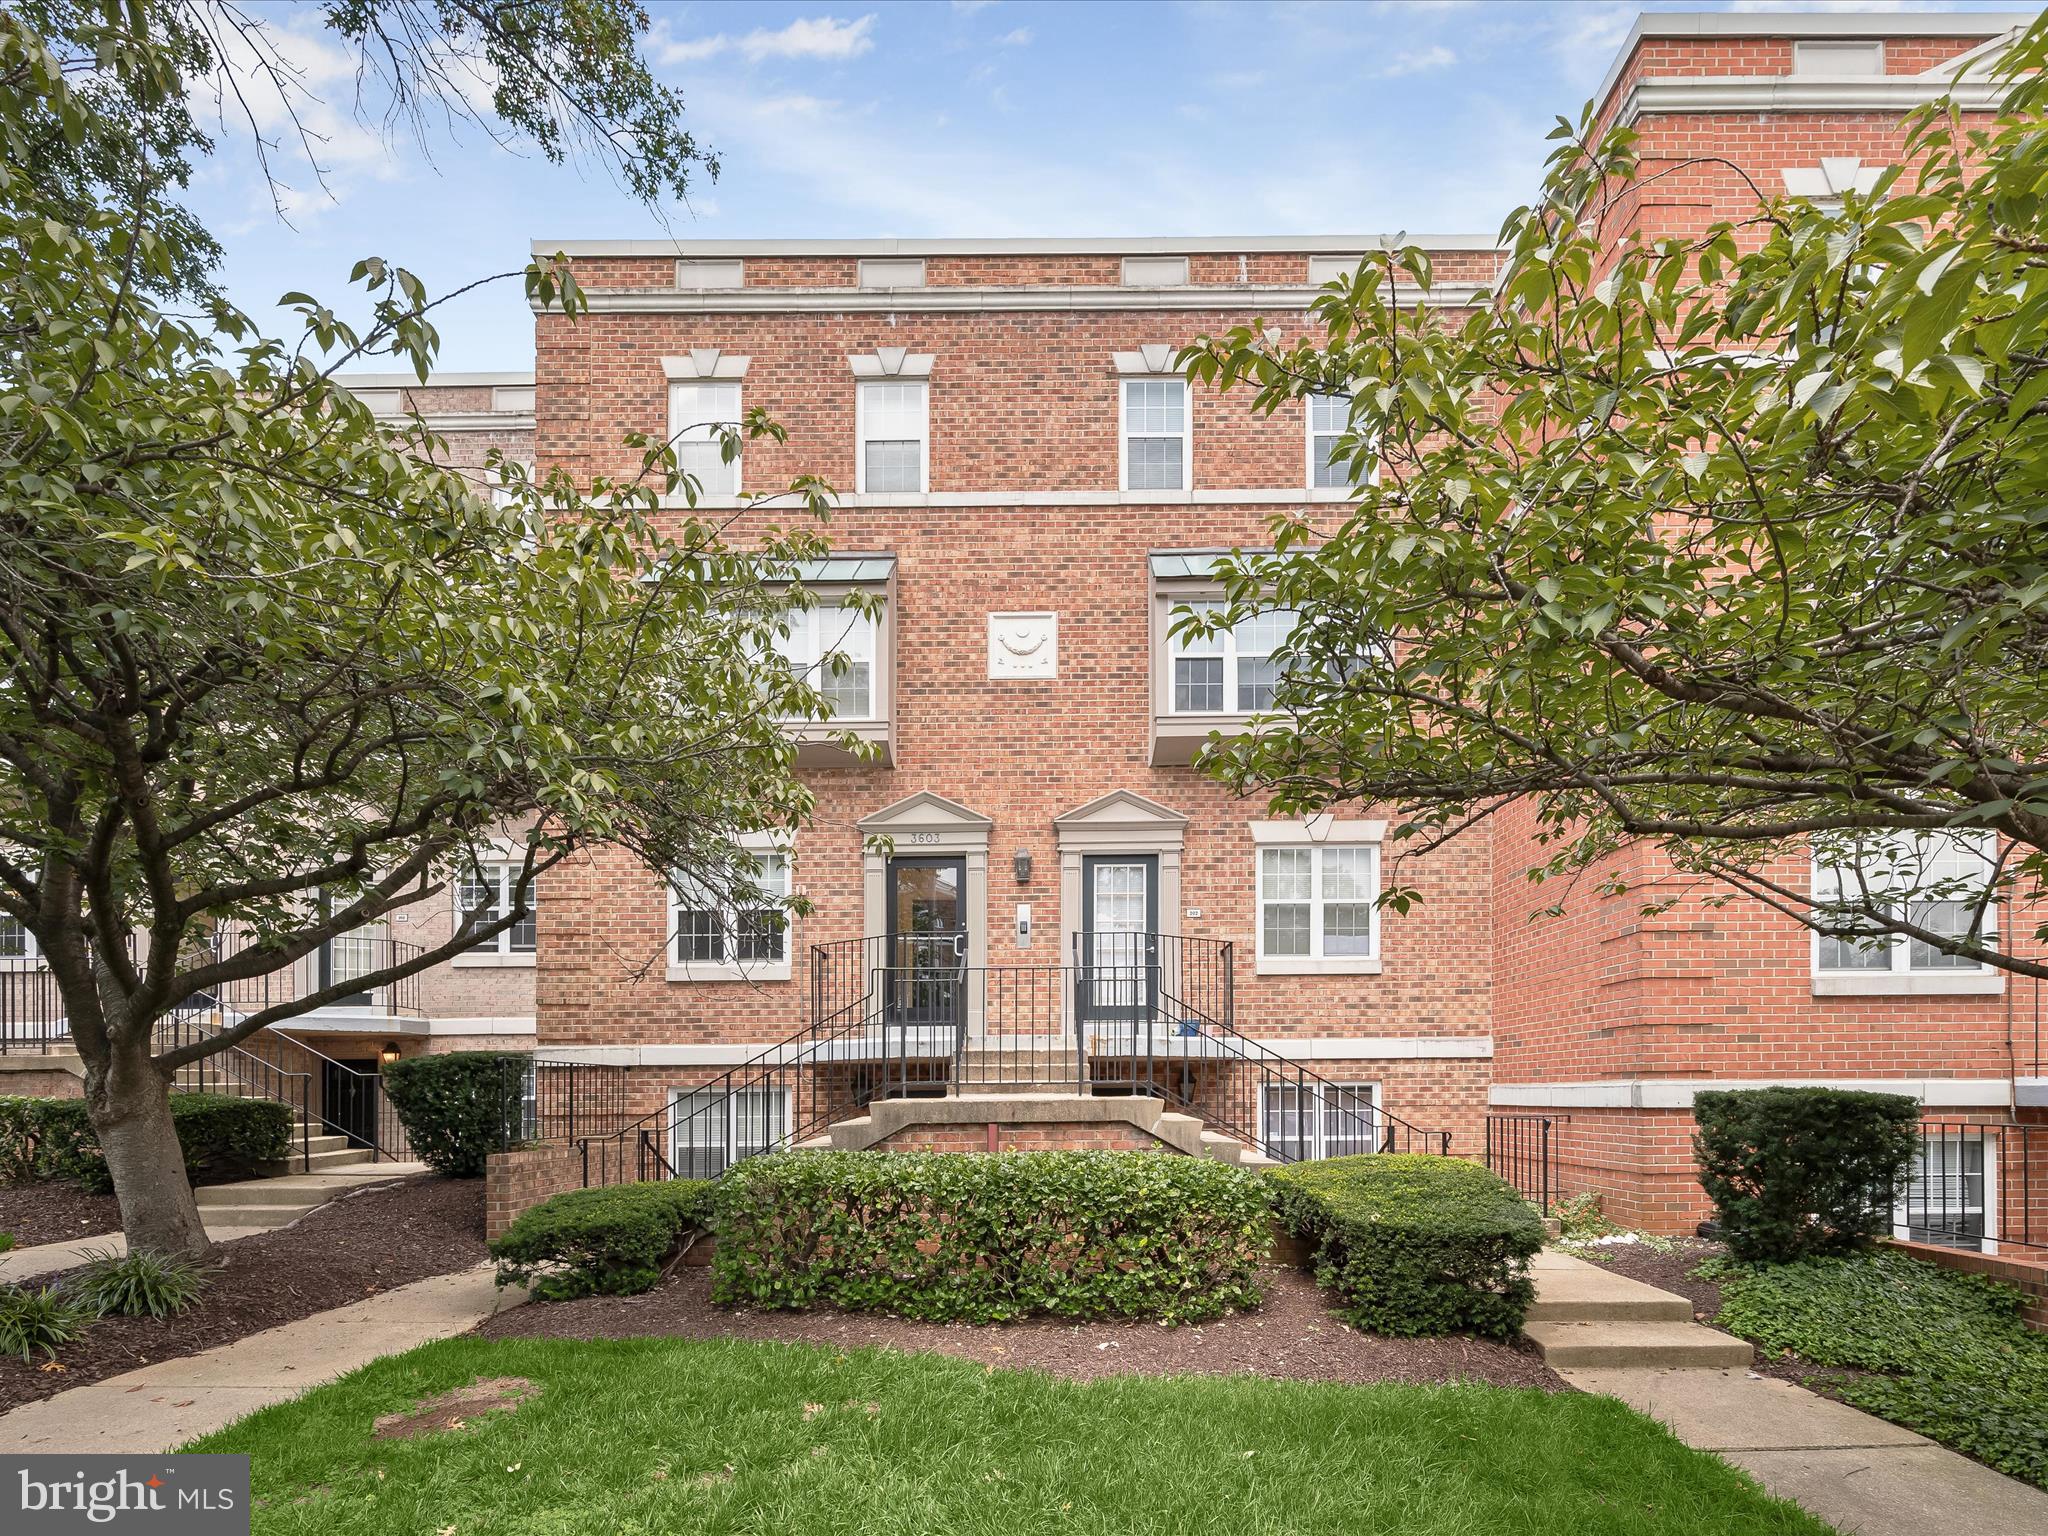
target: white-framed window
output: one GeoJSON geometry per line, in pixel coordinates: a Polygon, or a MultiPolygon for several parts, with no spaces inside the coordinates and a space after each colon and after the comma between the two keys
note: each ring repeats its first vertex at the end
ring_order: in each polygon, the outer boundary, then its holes
{"type": "Polygon", "coordinates": [[[723,459],[723,446],[715,429],[718,425],[737,429],[742,417],[741,384],[730,381],[677,380],[670,383],[670,436],[680,470],[696,479],[702,496],[713,498],[736,498],[741,488],[741,461],[737,458],[728,463],[723,459]]]}
{"type": "Polygon", "coordinates": [[[764,847],[751,850],[756,865],[753,880],[760,893],[759,905],[736,906],[729,893],[714,892],[688,876],[678,876],[669,881],[668,970],[669,980],[787,979],[791,972],[787,912],[784,903],[790,892],[790,861],[787,852],[764,847]]]}
{"type": "Polygon", "coordinates": [[[0,961],[30,962],[39,959],[39,950],[35,937],[20,920],[10,915],[0,914],[0,961]]]}
{"type": "MultiPolygon", "coordinates": [[[[1171,673],[1171,712],[1178,714],[1248,714],[1272,708],[1282,668],[1273,654],[1284,646],[1298,621],[1295,611],[1275,608],[1241,619],[1231,628],[1197,636],[1182,632],[1169,634],[1169,662],[1171,673]]],[[[1225,605],[1218,599],[1196,599],[1177,606],[1168,623],[1179,623],[1181,606],[1198,616],[1220,613],[1225,605]]]]}
{"type": "MultiPolygon", "coordinates": [[[[1964,938],[1974,931],[1985,944],[1996,939],[1996,904],[1981,900],[1994,868],[1995,834],[1987,831],[1889,834],[1864,838],[1848,849],[1815,854],[1813,870],[1813,900],[1823,912],[1832,902],[1874,907],[1944,936],[1964,938]]],[[[1947,952],[1921,938],[1883,931],[1865,920],[1868,933],[1814,934],[1812,952],[1815,978],[1859,978],[1882,985],[1886,977],[1906,982],[1940,978],[1997,980],[1996,970],[1987,963],[1947,952]]]]}
{"type": "MultiPolygon", "coordinates": [[[[516,862],[487,862],[461,870],[454,881],[455,919],[458,925],[480,926],[500,920],[510,909],[522,865],[516,862]]],[[[502,956],[531,955],[537,951],[537,884],[528,889],[526,916],[506,929],[471,946],[467,953],[502,956]]]]}
{"type": "Polygon", "coordinates": [[[733,1088],[671,1089],[669,1159],[672,1177],[703,1179],[717,1177],[741,1159],[782,1149],[789,1140],[791,1124],[791,1094],[787,1088],[762,1085],[733,1088]]]}
{"type": "Polygon", "coordinates": [[[1261,974],[1377,969],[1378,962],[1378,846],[1371,843],[1302,844],[1261,845],[1257,855],[1257,965],[1261,974]]]}
{"type": "Polygon", "coordinates": [[[1984,1252],[1996,1252],[1997,1170],[1997,1138],[1976,1128],[1931,1124],[1923,1127],[1918,1151],[1910,1167],[1907,1186],[1896,1202],[1893,1213],[1894,1235],[1902,1239],[1984,1252]]]}
{"type": "Polygon", "coordinates": [[[1337,443],[1350,428],[1351,398],[1346,395],[1311,394],[1306,399],[1307,428],[1308,486],[1319,489],[1346,488],[1352,484],[1349,459],[1336,456],[1337,443]]]}
{"type": "Polygon", "coordinates": [[[1123,378],[1120,389],[1122,490],[1187,490],[1191,482],[1191,441],[1186,380],[1169,377],[1123,378]]]}
{"type": "Polygon", "coordinates": [[[871,616],[852,607],[824,603],[805,609],[791,610],[784,618],[786,631],[777,642],[777,650],[792,669],[803,673],[831,706],[834,720],[863,721],[876,719],[876,623],[871,616]],[[825,661],[829,656],[838,659],[836,668],[825,661]]]}
{"type": "Polygon", "coordinates": [[[923,494],[929,489],[929,385],[923,380],[861,381],[857,393],[857,491],[866,494],[923,494]]]}
{"type": "Polygon", "coordinates": [[[1261,1141],[1270,1155],[1296,1161],[1372,1153],[1379,1147],[1378,1085],[1367,1083],[1266,1084],[1260,1097],[1261,1141]]]}

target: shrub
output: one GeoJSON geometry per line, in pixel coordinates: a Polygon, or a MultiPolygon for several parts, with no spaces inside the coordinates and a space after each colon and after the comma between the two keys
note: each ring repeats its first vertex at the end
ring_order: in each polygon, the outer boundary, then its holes
{"type": "Polygon", "coordinates": [[[1823,1088],[1769,1088],[1756,1090],[1704,1091],[1696,1095],[1693,1148],[1702,1184],[1714,1204],[1729,1253],[1741,1260],[1775,1262],[1854,1250],[1889,1228],[1894,1189],[1904,1178],[1918,1145],[1918,1105],[1910,1096],[1823,1088]]]}
{"type": "Polygon", "coordinates": [[[2048,1488],[2048,1338],[2022,1321],[2023,1294],[2010,1287],[1892,1251],[1879,1251],[1767,1265],[1720,1262],[1702,1269],[1722,1287],[1720,1324],[1774,1353],[1788,1350],[1813,1363],[1873,1373],[1825,1378],[1820,1383],[1834,1396],[1977,1458],[2009,1474],[2048,1488]]]}
{"type": "Polygon", "coordinates": [[[33,1289],[21,1286],[0,1285],[0,1355],[11,1355],[30,1362],[38,1350],[53,1360],[58,1347],[77,1339],[94,1317],[88,1308],[55,1288],[33,1289]]]}
{"type": "Polygon", "coordinates": [[[194,1302],[219,1272],[219,1265],[203,1263],[185,1255],[140,1251],[118,1256],[108,1251],[84,1250],[88,1265],[65,1283],[65,1291],[96,1316],[147,1316],[160,1319],[181,1313],[194,1302]]]}
{"type": "Polygon", "coordinates": [[[1527,1262],[1544,1244],[1543,1220],[1513,1187],[1477,1164],[1438,1155],[1368,1154],[1292,1165],[1271,1173],[1276,1213],[1286,1228],[1315,1244],[1315,1277],[1341,1299],[1344,1316],[1362,1328],[1394,1336],[1425,1336],[1464,1331],[1496,1338],[1518,1333],[1533,1293],[1527,1262]]]}
{"type": "Polygon", "coordinates": [[[711,1205],[711,1185],[705,1181],[675,1180],[578,1190],[555,1196],[521,1214],[489,1248],[498,1263],[497,1284],[530,1283],[537,1299],[552,1301],[592,1294],[628,1295],[646,1291],[656,1283],[664,1263],[680,1248],[687,1234],[703,1226],[711,1205]]]}
{"type": "Polygon", "coordinates": [[[0,1232],[0,1255],[13,1249],[17,1241],[12,1233],[0,1232]]]}
{"type": "Polygon", "coordinates": [[[988,1154],[806,1151],[746,1160],[718,1184],[715,1202],[714,1300],[775,1308],[827,1305],[933,1320],[991,1322],[1044,1312],[1063,1317],[1143,1317],[1176,1323],[1204,1319],[1259,1302],[1256,1268],[1268,1251],[1271,1232],[1264,1187],[1258,1178],[1215,1161],[1148,1152],[1051,1152],[988,1154]]]}
{"type": "MultiPolygon", "coordinates": [[[[169,1105],[189,1176],[195,1184],[228,1182],[252,1176],[290,1156],[293,1113],[289,1106],[272,1100],[197,1093],[172,1093],[169,1105]]],[[[113,1183],[82,1099],[0,1098],[0,1165],[20,1179],[69,1182],[90,1193],[106,1193],[113,1183]]]]}
{"type": "Polygon", "coordinates": [[[526,1053],[460,1052],[407,1058],[385,1066],[384,1085],[418,1157],[439,1172],[462,1179],[482,1176],[488,1155],[515,1147],[523,1137],[523,1090],[532,1059],[526,1053]]]}

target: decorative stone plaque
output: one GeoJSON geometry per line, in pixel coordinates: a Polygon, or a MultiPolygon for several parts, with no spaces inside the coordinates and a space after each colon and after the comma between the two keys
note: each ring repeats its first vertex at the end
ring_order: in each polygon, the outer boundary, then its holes
{"type": "Polygon", "coordinates": [[[1016,678],[1051,678],[1057,676],[1057,614],[1052,612],[1031,613],[994,613],[989,616],[988,676],[993,679],[1016,678]]]}

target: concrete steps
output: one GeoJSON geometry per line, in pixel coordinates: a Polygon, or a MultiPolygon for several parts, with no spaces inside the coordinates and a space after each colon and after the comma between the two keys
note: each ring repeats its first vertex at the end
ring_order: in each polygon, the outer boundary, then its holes
{"type": "Polygon", "coordinates": [[[1689,1300],[1548,1248],[1531,1265],[1538,1292],[1523,1330],[1553,1369],[1723,1369],[1750,1365],[1754,1352],[1749,1342],[1695,1323],[1689,1300]]]}

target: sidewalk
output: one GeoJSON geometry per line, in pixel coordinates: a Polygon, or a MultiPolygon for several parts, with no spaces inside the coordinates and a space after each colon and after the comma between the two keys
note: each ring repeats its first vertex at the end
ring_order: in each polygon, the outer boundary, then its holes
{"type": "Polygon", "coordinates": [[[432,1277],[347,1306],[298,1320],[186,1358],[164,1361],[0,1414],[0,1454],[114,1452],[144,1454],[164,1452],[263,1407],[290,1399],[383,1356],[465,1332],[490,1315],[525,1301],[523,1290],[497,1290],[492,1267],[485,1265],[462,1273],[432,1277]]]}
{"type": "MultiPolygon", "coordinates": [[[[216,1242],[227,1242],[279,1229],[345,1192],[427,1171],[421,1162],[360,1164],[203,1187],[198,1191],[208,1234],[216,1242]]],[[[118,1231],[11,1250],[0,1255],[0,1283],[20,1283],[31,1278],[76,1267],[89,1261],[88,1251],[121,1255],[126,1252],[125,1238],[118,1231]]]]}

